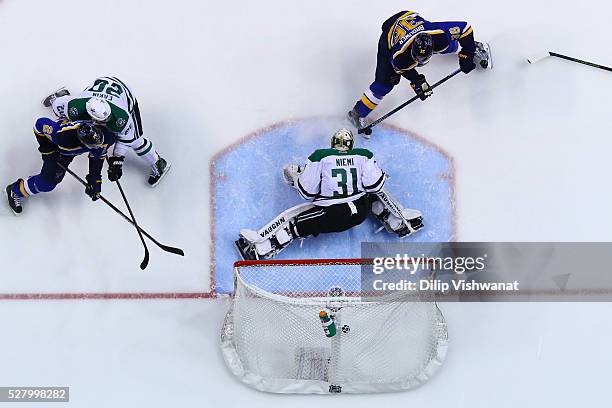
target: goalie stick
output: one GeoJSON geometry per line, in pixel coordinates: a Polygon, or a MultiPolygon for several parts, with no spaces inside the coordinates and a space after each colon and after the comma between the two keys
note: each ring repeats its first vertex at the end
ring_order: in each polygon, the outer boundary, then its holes
{"type": "Polygon", "coordinates": [[[544,53],[533,56],[527,59],[528,63],[534,64],[540,61],[549,57],[555,57],[578,63],[589,66],[607,71],[612,72],[612,68],[602,65],[587,61],[572,57],[557,53],[555,52],[549,51],[544,53]]]}

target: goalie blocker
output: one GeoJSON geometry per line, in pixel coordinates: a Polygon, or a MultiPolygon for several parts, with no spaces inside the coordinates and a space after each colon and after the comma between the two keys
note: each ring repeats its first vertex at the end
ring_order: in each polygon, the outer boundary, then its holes
{"type": "Polygon", "coordinates": [[[376,163],[371,152],[365,149],[353,149],[353,135],[348,129],[341,129],[332,136],[332,149],[321,149],[314,152],[309,158],[308,164],[303,168],[296,165],[288,165],[283,168],[283,178],[286,183],[297,189],[301,196],[311,202],[298,205],[283,212],[259,230],[241,229],[239,238],[235,243],[242,258],[246,260],[255,260],[265,258],[272,258],[298,238],[302,239],[322,233],[342,232],[360,224],[372,213],[382,224],[381,228],[396,234],[401,238],[409,236],[423,227],[420,211],[405,208],[391,195],[383,189],[386,176],[376,163]]]}

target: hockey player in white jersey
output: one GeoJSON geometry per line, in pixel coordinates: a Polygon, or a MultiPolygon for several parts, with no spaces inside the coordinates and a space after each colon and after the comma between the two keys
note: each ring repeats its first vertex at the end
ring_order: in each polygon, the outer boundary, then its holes
{"type": "Polygon", "coordinates": [[[167,173],[171,165],[157,153],[151,141],[143,137],[142,122],[139,109],[138,102],[128,86],[118,78],[108,76],[96,78],[81,94],[73,96],[64,87],[46,98],[42,105],[52,108],[57,117],[65,117],[71,120],[92,120],[97,123],[105,126],[116,135],[116,143],[108,159],[109,164],[108,177],[112,182],[122,177],[122,168],[125,156],[129,147],[152,168],[147,182],[152,186],[156,186],[167,173]]]}
{"type": "Polygon", "coordinates": [[[301,239],[323,233],[342,232],[360,224],[372,213],[380,220],[384,228],[402,237],[410,235],[423,227],[421,212],[404,208],[384,190],[386,175],[378,165],[370,151],[366,149],[354,148],[354,137],[349,129],[340,129],[332,136],[331,148],[316,150],[308,159],[308,163],[303,167],[294,164],[286,165],[283,170],[283,177],[286,183],[296,188],[301,196],[309,202],[288,209],[258,231],[246,229],[240,230],[240,237],[235,243],[243,259],[252,260],[273,257],[297,238],[301,239]]]}

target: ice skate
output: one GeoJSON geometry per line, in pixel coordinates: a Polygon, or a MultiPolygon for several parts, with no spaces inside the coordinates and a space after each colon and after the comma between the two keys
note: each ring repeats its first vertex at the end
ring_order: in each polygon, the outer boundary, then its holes
{"type": "Polygon", "coordinates": [[[70,95],[70,92],[64,87],[62,87],[50,95],[45,98],[42,102],[43,106],[48,108],[52,106],[53,102],[59,97],[70,95]]]}
{"type": "Polygon", "coordinates": [[[7,197],[8,204],[14,214],[18,216],[22,213],[23,209],[21,203],[21,198],[16,195],[12,190],[13,186],[23,181],[20,179],[17,181],[7,186],[5,190],[5,193],[7,197]]]}
{"type": "Polygon", "coordinates": [[[493,63],[491,49],[489,44],[485,42],[475,42],[476,46],[475,56],[474,61],[477,65],[484,69],[493,69],[493,63]]]}
{"type": "Polygon", "coordinates": [[[155,187],[170,170],[171,166],[165,159],[160,157],[152,168],[152,171],[148,179],[148,183],[151,187],[155,187]]]}

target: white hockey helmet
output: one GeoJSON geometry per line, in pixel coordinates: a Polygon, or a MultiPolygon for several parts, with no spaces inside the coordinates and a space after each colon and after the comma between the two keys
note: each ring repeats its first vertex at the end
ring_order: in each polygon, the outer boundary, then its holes
{"type": "Polygon", "coordinates": [[[86,103],[86,110],[88,114],[89,114],[93,121],[98,122],[106,123],[109,119],[111,114],[111,108],[108,102],[101,98],[95,97],[91,97],[86,103]]]}
{"type": "Polygon", "coordinates": [[[343,151],[347,151],[352,149],[354,145],[354,138],[352,133],[349,129],[345,128],[341,128],[332,135],[331,143],[331,147],[335,149],[343,151]]]}

